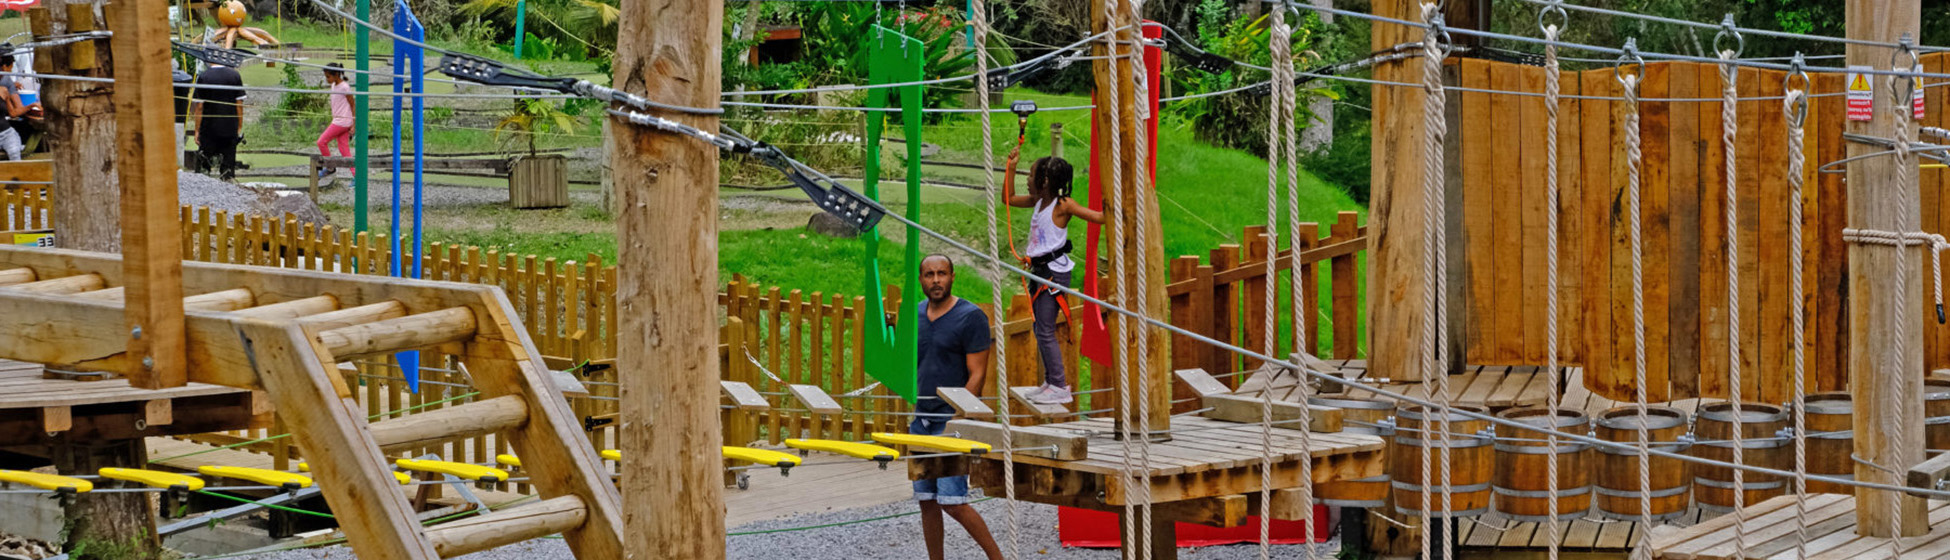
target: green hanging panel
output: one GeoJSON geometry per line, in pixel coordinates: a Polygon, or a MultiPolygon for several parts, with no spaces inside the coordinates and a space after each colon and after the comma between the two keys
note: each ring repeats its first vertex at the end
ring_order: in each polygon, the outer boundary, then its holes
{"type": "MultiPolygon", "coordinates": [[[[886,317],[885,287],[880,276],[880,233],[877,226],[864,233],[864,254],[867,331],[863,337],[865,370],[888,390],[912,403],[917,402],[918,303],[925,300],[919,286],[920,234],[918,228],[906,228],[905,258],[896,325],[891,328],[872,318],[886,317]]],[[[869,84],[910,83],[922,81],[925,46],[921,41],[875,24],[872,34],[866,38],[869,50],[869,84]]],[[[869,89],[865,105],[872,108],[888,108],[890,91],[898,91],[907,151],[906,180],[906,217],[918,222],[921,197],[919,164],[922,146],[922,85],[905,85],[892,88],[869,89]]],[[[863,186],[866,196],[880,202],[880,142],[888,112],[868,112],[863,186]]]]}

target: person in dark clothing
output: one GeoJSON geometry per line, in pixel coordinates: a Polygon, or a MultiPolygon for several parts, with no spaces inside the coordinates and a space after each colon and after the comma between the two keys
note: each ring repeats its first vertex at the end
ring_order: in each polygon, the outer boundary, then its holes
{"type": "MultiPolygon", "coordinates": [[[[978,396],[983,392],[992,342],[989,319],[980,308],[953,295],[954,270],[952,261],[944,255],[936,254],[923,259],[920,266],[921,286],[927,300],[920,304],[917,378],[921,399],[916,406],[917,415],[909,427],[911,434],[940,435],[955,411],[938,396],[939,387],[961,387],[978,396]]],[[[915,499],[919,501],[925,547],[931,560],[944,560],[943,513],[957,520],[991,560],[1002,560],[1002,554],[980,513],[968,504],[968,481],[966,475],[913,481],[915,499]]]]}
{"type": "Polygon", "coordinates": [[[231,87],[242,87],[241,75],[234,69],[219,65],[212,65],[197,76],[195,89],[192,95],[191,120],[196,128],[195,135],[200,149],[202,164],[198,168],[207,170],[214,161],[220,171],[220,179],[227,181],[234,180],[236,167],[236,147],[241,143],[242,101],[245,97],[245,91],[231,87]],[[211,88],[202,86],[231,86],[220,88],[211,88]]]}

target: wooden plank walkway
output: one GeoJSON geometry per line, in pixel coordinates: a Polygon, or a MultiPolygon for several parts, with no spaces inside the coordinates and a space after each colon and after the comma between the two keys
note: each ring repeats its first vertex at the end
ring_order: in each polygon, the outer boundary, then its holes
{"type": "MultiPolygon", "coordinates": [[[[1546,404],[1549,377],[1539,373],[1543,368],[1535,366],[1466,366],[1461,374],[1449,376],[1449,393],[1455,396],[1455,403],[1486,406],[1494,411],[1510,408],[1546,404]]],[[[1402,382],[1384,378],[1369,378],[1366,360],[1326,360],[1342,370],[1344,377],[1361,377],[1367,383],[1389,391],[1416,397],[1424,396],[1428,382],[1402,382]]],[[[1297,386],[1290,376],[1282,376],[1273,383],[1275,398],[1298,403],[1297,386]]],[[[1252,373],[1235,392],[1245,394],[1256,394],[1265,383],[1264,373],[1252,373]]],[[[1355,399],[1368,394],[1363,391],[1354,391],[1355,399]]]]}
{"type": "MultiPolygon", "coordinates": [[[[1651,542],[1654,557],[1667,560],[1749,560],[1795,558],[1798,537],[1792,496],[1781,496],[1747,508],[1744,523],[1736,526],[1734,516],[1721,516],[1681,530],[1655,535],[1651,542]],[[1736,546],[1736,539],[1744,540],[1744,547],[1736,546]]],[[[1864,537],[1855,535],[1855,498],[1849,495],[1816,494],[1809,496],[1805,506],[1809,523],[1806,557],[1810,560],[1835,560],[1894,557],[1891,539],[1864,537]]],[[[1931,501],[1929,514],[1932,531],[1925,535],[1902,539],[1903,558],[1915,559],[1950,559],[1950,509],[1950,502],[1931,501]]]]}

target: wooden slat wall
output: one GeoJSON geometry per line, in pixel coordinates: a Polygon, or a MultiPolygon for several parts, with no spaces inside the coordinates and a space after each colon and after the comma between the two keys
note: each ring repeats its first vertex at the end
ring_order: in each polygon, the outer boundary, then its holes
{"type": "MultiPolygon", "coordinates": [[[[1728,396],[1730,392],[1729,336],[1739,337],[1740,390],[1745,399],[1779,402],[1791,392],[1791,301],[1805,303],[1807,390],[1837,390],[1846,386],[1846,248],[1839,235],[1846,222],[1842,175],[1818,173],[1820,164],[1843,157],[1841,97],[1816,97],[1810,101],[1804,152],[1802,289],[1791,291],[1786,140],[1783,73],[1744,69],[1737,76],[1738,102],[1734,146],[1737,192],[1730,202],[1725,193],[1727,146],[1722,140],[1721,74],[1716,65],[1665,61],[1647,66],[1640,89],[1642,282],[1647,334],[1645,371],[1651,400],[1728,396]],[[1729,333],[1729,272],[1739,274],[1731,293],[1739,308],[1740,333],[1729,333]],[[1726,204],[1734,204],[1734,270],[1728,270],[1726,204]]],[[[1452,334],[1466,350],[1466,363],[1488,365],[1542,364],[1543,253],[1545,188],[1542,101],[1538,96],[1464,92],[1460,117],[1451,125],[1461,161],[1463,235],[1455,244],[1468,268],[1458,293],[1469,320],[1452,334]]],[[[1625,109],[1612,68],[1565,73],[1563,94],[1605,98],[1565,100],[1560,109],[1560,359],[1586,369],[1586,387],[1608,399],[1634,398],[1633,291],[1624,124],[1625,109]]],[[[1456,62],[1459,86],[1541,94],[1541,70],[1521,65],[1468,59],[1456,62]]],[[[1950,172],[1927,168],[1921,175],[1924,230],[1950,232],[1950,172]]],[[[1950,366],[1950,327],[1935,323],[1933,301],[1923,301],[1918,313],[1926,325],[1929,368],[1950,366]]],[[[1950,92],[1928,88],[1926,126],[1950,125],[1950,92]]],[[[1841,76],[1814,75],[1814,93],[1840,92],[1841,76]]],[[[1950,70],[1950,55],[1925,56],[1926,70],[1950,70]]]]}

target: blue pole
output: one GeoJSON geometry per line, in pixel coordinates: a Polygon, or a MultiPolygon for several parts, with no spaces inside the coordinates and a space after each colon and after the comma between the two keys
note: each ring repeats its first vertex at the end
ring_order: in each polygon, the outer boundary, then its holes
{"type": "MultiPolygon", "coordinates": [[[[413,138],[415,161],[413,168],[414,218],[413,234],[415,254],[412,278],[421,278],[423,274],[424,253],[423,228],[423,209],[424,133],[425,97],[412,97],[413,138]]],[[[425,57],[422,48],[413,45],[409,50],[413,91],[417,93],[424,92],[425,57]]],[[[424,28],[414,21],[408,36],[416,41],[425,42],[424,28]]]]}
{"type": "Polygon", "coordinates": [[[513,55],[517,61],[523,58],[525,31],[525,0],[517,0],[516,6],[515,25],[515,37],[513,43],[514,50],[513,55]]]}
{"type": "MultiPolygon", "coordinates": [[[[423,68],[423,58],[419,56],[418,48],[395,39],[393,65],[393,118],[392,205],[391,242],[392,247],[391,276],[402,277],[403,268],[399,262],[403,249],[399,244],[401,237],[400,216],[401,212],[402,104],[403,98],[399,94],[406,90],[407,81],[399,76],[400,70],[410,68],[413,78],[411,91],[417,94],[424,92],[420,74],[423,68]]],[[[414,261],[411,268],[413,278],[420,277],[424,247],[421,224],[422,219],[420,158],[422,138],[423,97],[412,97],[415,133],[414,230],[414,261]]],[[[418,22],[404,2],[396,2],[394,32],[415,40],[423,40],[424,34],[418,22]]],[[[411,392],[418,394],[420,375],[418,351],[396,352],[395,358],[411,392]]]]}

